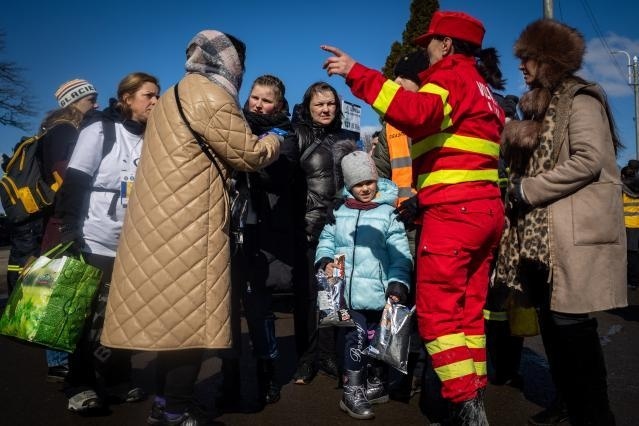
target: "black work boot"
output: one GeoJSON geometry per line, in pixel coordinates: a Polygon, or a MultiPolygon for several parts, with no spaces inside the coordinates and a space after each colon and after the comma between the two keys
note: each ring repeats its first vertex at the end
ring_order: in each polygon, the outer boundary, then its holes
{"type": "Polygon", "coordinates": [[[477,395],[472,399],[458,403],[451,403],[450,415],[451,413],[450,423],[451,425],[460,426],[488,426],[489,424],[486,415],[483,400],[483,391],[479,391],[477,395]]]}
{"type": "Polygon", "coordinates": [[[387,372],[383,365],[374,365],[369,368],[366,383],[366,397],[370,404],[381,404],[389,401],[389,397],[387,376],[387,372]]]}
{"type": "Polygon", "coordinates": [[[233,358],[223,358],[221,370],[222,374],[222,382],[220,395],[216,401],[216,406],[221,410],[227,412],[235,412],[241,410],[241,381],[239,359],[233,358]]]}
{"type": "Polygon", "coordinates": [[[556,426],[568,421],[568,411],[563,401],[558,397],[551,406],[535,414],[528,419],[528,424],[532,426],[556,426]]]}
{"type": "Polygon", "coordinates": [[[340,408],[352,417],[358,419],[370,419],[374,418],[374,413],[369,402],[366,397],[364,370],[345,370],[343,380],[343,395],[340,404],[340,408]]]}
{"type": "Polygon", "coordinates": [[[280,400],[280,393],[281,387],[275,378],[275,362],[271,359],[257,359],[257,369],[258,387],[259,397],[262,404],[273,404],[280,400]]]}
{"type": "Polygon", "coordinates": [[[615,418],[610,409],[607,388],[607,375],[603,352],[597,331],[597,321],[593,317],[584,321],[568,325],[561,325],[557,327],[559,355],[557,361],[557,370],[560,377],[560,391],[566,403],[571,424],[577,426],[591,425],[604,426],[610,426],[615,425],[615,418]]]}

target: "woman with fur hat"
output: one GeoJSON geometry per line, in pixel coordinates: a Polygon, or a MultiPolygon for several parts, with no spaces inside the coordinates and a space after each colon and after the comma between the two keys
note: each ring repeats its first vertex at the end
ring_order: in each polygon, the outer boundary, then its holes
{"type": "Polygon", "coordinates": [[[353,93],[371,105],[389,123],[405,133],[412,139],[412,158],[413,178],[417,195],[400,206],[400,215],[410,220],[408,211],[419,212],[422,228],[417,254],[416,306],[419,330],[435,369],[442,382],[442,394],[450,403],[452,422],[479,425],[487,423],[482,398],[487,381],[483,310],[492,258],[503,228],[503,207],[498,186],[498,164],[500,136],[504,121],[504,114],[492,95],[491,89],[503,89],[503,82],[495,49],[481,49],[485,29],[481,22],[465,13],[437,11],[433,16],[428,31],[416,40],[416,44],[426,47],[431,67],[419,74],[421,89],[416,93],[406,90],[377,71],[364,67],[337,48],[326,46],[321,47],[332,54],[323,64],[328,73],[344,76],[353,93]]]}
{"type": "Polygon", "coordinates": [[[403,224],[398,220],[394,211],[398,190],[392,181],[378,177],[374,163],[368,154],[362,151],[353,151],[354,142],[350,151],[340,162],[345,186],[343,190],[344,204],[334,212],[335,221],[326,225],[321,233],[315,256],[315,269],[324,271],[328,277],[333,276],[333,269],[339,266],[333,262],[337,254],[345,254],[344,279],[345,286],[343,296],[352,319],[356,323],[356,327],[339,327],[341,346],[338,351],[342,358],[344,370],[343,384],[344,389],[340,408],[353,418],[366,420],[375,416],[370,404],[385,402],[389,400],[383,362],[371,362],[372,366],[367,372],[368,357],[361,352],[368,346],[370,333],[378,323],[387,298],[405,305],[408,297],[412,267],[412,258],[403,224]]]}
{"type": "MultiPolygon", "coordinates": [[[[616,153],[620,146],[604,92],[600,87],[575,75],[581,66],[585,50],[584,36],[575,29],[553,20],[545,19],[533,22],[524,29],[514,46],[515,55],[521,60],[519,67],[530,90],[522,96],[519,104],[523,120],[508,122],[503,133],[505,157],[510,167],[508,226],[501,241],[496,283],[512,287],[512,297],[522,297],[532,302],[538,309],[540,328],[553,379],[573,425],[612,425],[615,421],[609,407],[605,362],[597,331],[597,319],[590,317],[592,312],[626,306],[626,246],[620,181],[616,163],[616,153]]],[[[545,411],[529,419],[531,424],[557,424],[562,417],[559,411],[545,411]]]]}

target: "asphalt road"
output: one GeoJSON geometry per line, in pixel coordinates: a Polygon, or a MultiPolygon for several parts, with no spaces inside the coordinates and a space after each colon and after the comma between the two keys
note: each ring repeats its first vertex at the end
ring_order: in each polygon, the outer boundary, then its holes
{"type": "MultiPolygon", "coordinates": [[[[66,401],[59,384],[46,383],[46,364],[43,350],[0,337],[0,425],[32,426],[87,425],[144,425],[152,400],[134,404],[114,405],[105,416],[85,418],[66,411],[66,401]]],[[[255,395],[255,373],[248,347],[248,336],[244,334],[244,354],[242,360],[242,412],[221,414],[217,419],[228,425],[347,425],[363,424],[341,412],[338,405],[342,390],[337,389],[335,380],[320,375],[309,386],[299,386],[290,382],[295,366],[292,317],[286,295],[278,299],[276,328],[282,356],[278,362],[278,376],[284,384],[281,401],[256,412],[255,395]]],[[[636,291],[630,293],[630,306],[624,309],[597,314],[609,372],[609,393],[618,426],[637,426],[639,421],[639,297],[636,291]]],[[[526,339],[521,372],[524,377],[524,392],[508,386],[489,386],[486,395],[486,408],[490,424],[494,426],[525,425],[528,417],[538,411],[549,402],[553,393],[540,341],[539,337],[526,339]]],[[[392,401],[387,404],[375,406],[376,418],[366,424],[391,425],[428,425],[419,408],[419,393],[407,403],[392,401]]],[[[220,361],[212,351],[206,355],[197,389],[199,397],[209,407],[218,393],[220,361]]],[[[153,393],[154,354],[150,353],[138,353],[133,358],[136,382],[153,393]]],[[[7,251],[0,248],[0,270],[5,271],[7,251]]],[[[7,295],[4,274],[0,279],[0,299],[7,295]]]]}

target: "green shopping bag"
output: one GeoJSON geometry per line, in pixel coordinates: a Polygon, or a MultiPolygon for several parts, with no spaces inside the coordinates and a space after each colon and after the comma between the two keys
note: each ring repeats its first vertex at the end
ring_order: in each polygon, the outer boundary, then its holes
{"type": "Polygon", "coordinates": [[[73,242],[69,242],[55,247],[24,268],[10,297],[0,320],[0,334],[43,345],[54,349],[73,352],[84,327],[87,318],[91,313],[93,300],[99,285],[102,273],[99,269],[84,262],[81,255],[79,259],[63,255],[73,242]]]}

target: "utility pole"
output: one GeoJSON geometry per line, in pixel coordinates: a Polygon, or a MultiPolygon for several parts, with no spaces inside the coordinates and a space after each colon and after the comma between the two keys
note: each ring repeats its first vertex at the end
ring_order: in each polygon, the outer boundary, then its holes
{"type": "Polygon", "coordinates": [[[628,52],[621,50],[615,50],[610,53],[616,54],[621,53],[626,55],[628,67],[628,84],[633,88],[634,96],[634,112],[635,134],[635,146],[636,150],[635,155],[635,159],[639,159],[639,122],[638,118],[639,104],[639,58],[635,56],[631,59],[630,55],[628,52]]]}
{"type": "Polygon", "coordinates": [[[543,0],[543,17],[546,19],[552,19],[554,18],[553,13],[553,8],[554,8],[553,4],[553,0],[543,0]]]}

